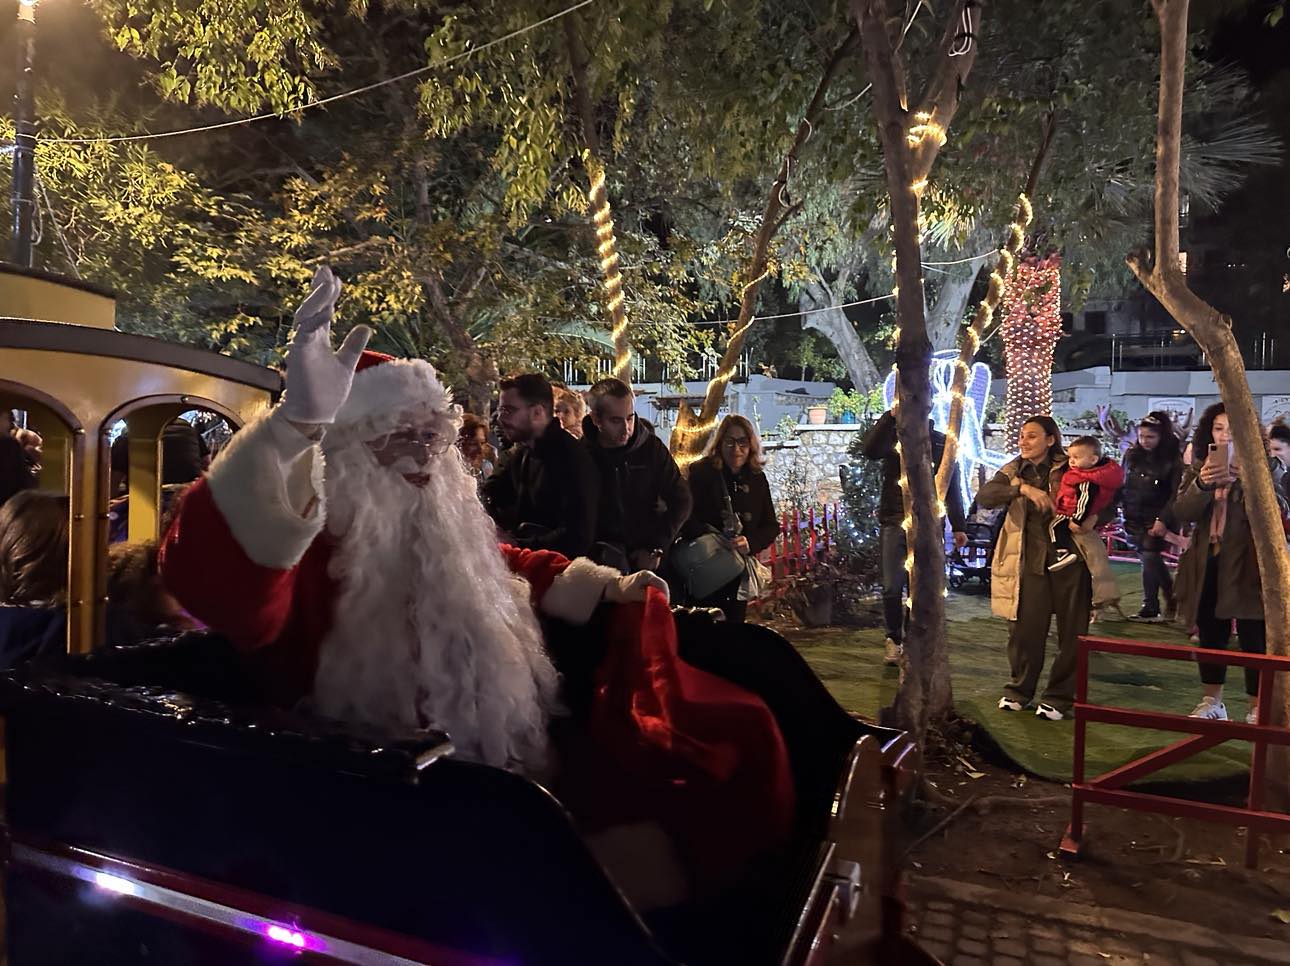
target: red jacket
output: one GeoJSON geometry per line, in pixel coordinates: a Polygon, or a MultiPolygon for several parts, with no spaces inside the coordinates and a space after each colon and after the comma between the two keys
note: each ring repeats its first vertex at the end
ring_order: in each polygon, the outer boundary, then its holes
{"type": "Polygon", "coordinates": [[[1068,463],[1061,482],[1055,503],[1057,513],[1080,520],[1091,515],[1095,516],[1114,503],[1124,479],[1123,470],[1119,464],[1104,456],[1096,465],[1088,469],[1081,469],[1068,463]],[[1088,501],[1081,492],[1080,483],[1090,483],[1097,487],[1097,493],[1088,501]]]}

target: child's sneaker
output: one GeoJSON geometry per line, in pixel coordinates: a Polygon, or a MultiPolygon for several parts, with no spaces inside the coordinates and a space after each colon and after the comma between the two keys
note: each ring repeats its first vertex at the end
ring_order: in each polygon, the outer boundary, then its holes
{"type": "Polygon", "coordinates": [[[903,653],[903,646],[888,636],[884,642],[884,665],[891,667],[898,667],[903,653]]]}
{"type": "Polygon", "coordinates": [[[1256,707],[1250,709],[1247,713],[1244,721],[1248,724],[1254,725],[1258,724],[1257,718],[1258,714],[1258,709],[1256,707]]]}
{"type": "Polygon", "coordinates": [[[1049,572],[1055,572],[1063,569],[1075,563],[1078,559],[1078,555],[1071,551],[1063,549],[1057,549],[1055,552],[1055,561],[1047,568],[1049,572]]]}
{"type": "Polygon", "coordinates": [[[1228,721],[1228,715],[1225,706],[1222,702],[1206,695],[1188,717],[1228,721]]]}
{"type": "Polygon", "coordinates": [[[1023,710],[1023,703],[1009,696],[1005,695],[999,699],[998,706],[998,710],[1006,711],[1019,712],[1023,710]]]}
{"type": "Polygon", "coordinates": [[[1034,716],[1052,721],[1058,721],[1063,720],[1064,716],[1063,712],[1048,704],[1042,703],[1037,706],[1034,716]]]}

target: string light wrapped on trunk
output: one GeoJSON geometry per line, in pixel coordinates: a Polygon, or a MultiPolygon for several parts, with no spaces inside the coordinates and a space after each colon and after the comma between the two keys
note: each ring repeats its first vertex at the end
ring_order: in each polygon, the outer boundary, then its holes
{"type": "Polygon", "coordinates": [[[1046,258],[1029,258],[1019,261],[1006,287],[1004,297],[1005,318],[1001,329],[1005,350],[1005,360],[1008,379],[1006,402],[1007,431],[1012,439],[1016,438],[1025,420],[1035,415],[1052,415],[1052,370],[1055,347],[1062,334],[1060,311],[1061,285],[1060,273],[1061,255],[1054,254],[1046,258]]]}
{"type": "Polygon", "coordinates": [[[632,353],[627,335],[628,325],[612,212],[607,193],[605,169],[597,158],[589,156],[586,163],[591,180],[588,195],[592,208],[592,214],[597,240],[597,252],[605,289],[606,306],[611,322],[611,336],[615,353],[613,376],[630,384],[632,353]]]}
{"type": "Polygon", "coordinates": [[[970,324],[964,328],[960,342],[960,352],[951,388],[951,405],[946,432],[946,448],[936,480],[936,490],[939,498],[944,500],[947,494],[960,445],[959,434],[961,429],[965,402],[965,393],[973,361],[979,349],[985,331],[989,326],[1005,292],[1005,280],[1010,277],[1017,257],[1024,243],[1025,233],[1033,218],[1033,207],[1025,193],[1019,195],[1005,245],[1000,249],[994,270],[990,273],[988,289],[970,324]]]}

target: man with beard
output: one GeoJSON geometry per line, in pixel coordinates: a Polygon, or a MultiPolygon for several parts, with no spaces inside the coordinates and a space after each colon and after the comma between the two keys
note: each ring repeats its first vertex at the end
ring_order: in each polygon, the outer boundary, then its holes
{"type": "Polygon", "coordinates": [[[657,570],[680,529],[690,515],[692,502],[690,490],[666,445],[655,434],[653,426],[635,414],[633,391],[623,381],[611,377],[599,381],[589,389],[589,415],[584,419],[583,442],[599,471],[600,489],[595,539],[598,561],[626,572],[633,570],[657,570]]]}
{"type": "Polygon", "coordinates": [[[371,330],[358,326],[333,355],[329,328],[341,284],[323,267],[296,318],[296,334],[287,354],[287,394],[273,412],[237,433],[205,478],[190,489],[160,551],[163,581],[191,614],[231,639],[275,703],[290,707],[304,699],[323,716],[389,729],[436,728],[449,732],[459,755],[501,767],[540,772],[546,760],[548,718],[557,705],[557,675],[545,651],[532,601],[546,614],[576,623],[585,622],[600,602],[638,601],[662,582],[648,573],[625,577],[589,562],[497,545],[471,476],[453,445],[462,418],[429,363],[363,351],[371,330]]]}
{"type": "Polygon", "coordinates": [[[535,550],[552,550],[571,558],[587,554],[592,545],[597,507],[597,480],[595,467],[580,441],[565,431],[554,414],[554,393],[549,381],[539,373],[527,373],[502,380],[498,417],[499,430],[513,446],[483,486],[483,499],[491,516],[513,545],[535,550]]]}

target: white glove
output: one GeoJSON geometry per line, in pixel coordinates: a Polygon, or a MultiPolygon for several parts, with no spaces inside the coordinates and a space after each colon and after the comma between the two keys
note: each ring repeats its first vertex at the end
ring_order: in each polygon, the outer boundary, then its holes
{"type": "Polygon", "coordinates": [[[357,326],[349,333],[339,351],[334,354],[331,349],[331,323],[342,284],[325,264],[316,271],[309,296],[295,313],[295,335],[287,350],[286,392],[280,405],[282,416],[290,422],[301,424],[330,424],[348,397],[359,358],[371,335],[371,329],[366,326],[357,326]]]}
{"type": "Polygon", "coordinates": [[[638,572],[612,580],[605,586],[604,599],[611,603],[624,603],[641,602],[646,599],[648,589],[652,587],[662,591],[665,599],[669,599],[668,585],[662,578],[649,571],[638,571],[638,572]]]}

